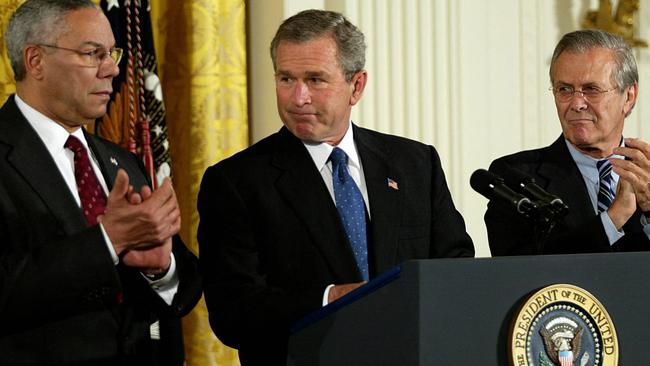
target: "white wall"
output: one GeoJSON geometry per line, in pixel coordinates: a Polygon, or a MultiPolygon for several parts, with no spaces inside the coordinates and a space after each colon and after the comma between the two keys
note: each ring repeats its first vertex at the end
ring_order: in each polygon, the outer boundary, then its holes
{"type": "MultiPolygon", "coordinates": [[[[249,0],[250,77],[252,138],[255,142],[280,128],[281,122],[277,116],[272,71],[268,47],[277,27],[283,19],[303,9],[318,8],[341,11],[365,33],[368,42],[367,61],[369,83],[361,103],[354,109],[353,120],[363,126],[433,144],[439,151],[456,206],[463,215],[476,246],[478,256],[490,256],[483,218],[487,200],[469,188],[469,178],[474,170],[487,167],[494,158],[516,151],[548,145],[561,133],[549,87],[548,68],[553,49],[562,34],[578,29],[586,11],[597,7],[598,0],[253,0],[249,0]]],[[[650,50],[636,50],[640,76],[641,93],[637,107],[627,121],[626,134],[650,140],[650,126],[641,123],[650,119],[650,100],[645,98],[644,85],[650,86],[650,50]]],[[[650,0],[641,0],[641,16],[637,16],[640,37],[650,41],[650,22],[642,23],[642,19],[650,19],[650,0]]]]}

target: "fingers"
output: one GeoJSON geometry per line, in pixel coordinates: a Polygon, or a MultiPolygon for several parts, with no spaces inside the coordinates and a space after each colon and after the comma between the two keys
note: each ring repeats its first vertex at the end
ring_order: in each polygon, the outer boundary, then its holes
{"type": "Polygon", "coordinates": [[[161,215],[161,217],[170,216],[169,221],[173,221],[176,215],[180,215],[178,204],[173,188],[169,180],[165,180],[165,182],[156,190],[152,192],[148,187],[143,189],[140,193],[145,200],[143,204],[146,210],[153,214],[161,215]]]}
{"type": "Polygon", "coordinates": [[[130,204],[136,205],[141,203],[143,201],[143,197],[137,192],[135,192],[133,185],[129,185],[129,188],[127,194],[127,198],[130,204]]]}
{"type": "Polygon", "coordinates": [[[152,220],[157,221],[156,216],[160,217],[171,216],[168,221],[173,221],[176,215],[174,211],[178,210],[178,205],[173,188],[169,179],[166,179],[162,186],[154,192],[148,185],[142,186],[139,192],[135,192],[131,185],[127,194],[128,199],[131,204],[137,204],[144,203],[142,209],[150,213],[152,220]]]}
{"type": "Polygon", "coordinates": [[[148,187],[142,187],[139,195],[142,199],[142,203],[137,207],[140,217],[138,221],[142,221],[149,228],[147,241],[157,243],[162,242],[179,232],[181,227],[181,214],[171,182],[172,181],[166,180],[157,190],[153,191],[148,187]]]}
{"type": "Polygon", "coordinates": [[[138,193],[130,184],[127,173],[120,169],[116,177],[113,188],[110,192],[105,214],[101,217],[101,221],[118,254],[122,252],[137,248],[142,250],[144,244],[157,246],[169,239],[180,231],[180,209],[170,180],[166,179],[158,190],[152,191],[150,187],[144,185],[138,193]]]}
{"type": "Polygon", "coordinates": [[[108,199],[119,199],[124,198],[129,190],[129,179],[128,175],[125,170],[119,169],[116,176],[112,189],[109,193],[108,199]]]}
{"type": "Polygon", "coordinates": [[[614,153],[620,155],[625,156],[626,160],[616,159],[610,159],[613,169],[620,177],[619,185],[629,183],[635,195],[637,205],[644,211],[650,210],[650,145],[641,139],[631,138],[625,138],[625,147],[619,147],[614,149],[614,153]]]}
{"type": "Polygon", "coordinates": [[[148,199],[151,196],[152,192],[151,188],[150,187],[145,185],[141,187],[140,192],[139,192],[143,199],[144,200],[148,199]]]}
{"type": "Polygon", "coordinates": [[[618,147],[614,149],[614,154],[621,155],[625,157],[627,161],[631,161],[638,166],[647,171],[650,169],[650,145],[644,141],[640,139],[632,138],[625,138],[625,147],[618,147]]]}
{"type": "Polygon", "coordinates": [[[635,162],[630,160],[614,159],[610,159],[611,164],[613,169],[618,175],[631,183],[636,186],[641,183],[644,178],[648,179],[647,178],[648,172],[641,167],[635,162]]]}
{"type": "Polygon", "coordinates": [[[338,285],[333,286],[330,290],[328,297],[328,304],[344,296],[350,292],[367,283],[368,282],[363,282],[353,283],[338,285]]]}
{"type": "Polygon", "coordinates": [[[650,157],[650,144],[640,139],[636,138],[627,138],[626,137],[625,142],[626,147],[629,147],[643,152],[647,156],[645,157],[650,157]]]}

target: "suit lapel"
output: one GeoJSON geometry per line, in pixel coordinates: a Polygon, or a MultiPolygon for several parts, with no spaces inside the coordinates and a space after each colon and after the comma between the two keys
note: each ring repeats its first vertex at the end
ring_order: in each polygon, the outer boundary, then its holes
{"type": "Polygon", "coordinates": [[[572,225],[576,225],[580,222],[584,222],[595,215],[594,209],[591,204],[591,200],[582,176],[575,162],[571,157],[564,139],[561,135],[549,148],[546,152],[547,156],[542,158],[538,171],[538,175],[547,180],[547,191],[555,194],[559,197],[568,205],[571,215],[567,215],[567,224],[572,225]]]}
{"type": "Polygon", "coordinates": [[[0,112],[0,142],[11,146],[6,158],[8,162],[25,181],[25,187],[30,187],[40,198],[44,204],[48,207],[55,219],[59,221],[62,228],[68,234],[76,232],[86,227],[86,222],[76,202],[47,149],[37,134],[29,124],[20,111],[11,97],[5,104],[0,112]]]}
{"type": "Polygon", "coordinates": [[[277,135],[272,164],[282,171],[278,179],[275,183],[279,193],[296,213],[297,217],[302,221],[312,240],[313,245],[317,247],[329,265],[334,276],[341,282],[360,281],[361,279],[357,266],[335,206],[327,189],[308,152],[299,140],[283,127],[277,135]]]}
{"type": "Polygon", "coordinates": [[[400,191],[409,187],[402,185],[398,190],[388,187],[388,178],[399,184],[404,181],[395,168],[391,166],[390,151],[386,150],[387,146],[376,140],[365,130],[353,125],[355,142],[363,166],[363,170],[368,193],[371,216],[369,231],[369,261],[372,275],[377,267],[384,268],[386,263],[395,263],[397,254],[397,248],[400,213],[402,209],[400,197],[400,191]]]}
{"type": "Polygon", "coordinates": [[[119,167],[119,163],[116,157],[112,155],[100,141],[94,136],[84,130],[84,136],[97,161],[107,186],[109,193],[112,188],[119,167]]]}

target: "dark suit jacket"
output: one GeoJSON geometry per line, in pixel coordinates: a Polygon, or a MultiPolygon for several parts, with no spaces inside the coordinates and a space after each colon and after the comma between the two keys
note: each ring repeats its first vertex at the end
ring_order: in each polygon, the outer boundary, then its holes
{"type": "MultiPolygon", "coordinates": [[[[186,249],[178,237],[174,238],[174,253],[181,282],[172,306],[168,306],[151,288],[137,270],[113,264],[99,226],[88,227],[80,209],[42,141],[22,115],[11,96],[0,111],[0,364],[106,364],[133,365],[170,364],[182,360],[182,348],[179,317],[189,312],[200,296],[197,259],[186,249]],[[149,332],[149,325],[160,319],[163,342],[151,342],[149,332]],[[163,345],[164,351],[159,356],[151,350],[163,345]]],[[[140,162],[134,155],[105,140],[87,134],[86,138],[98,161],[110,190],[118,168],[126,169],[131,184],[138,188],[148,183],[140,162]],[[111,157],[118,161],[118,167],[111,163],[111,157]]]]}
{"type": "Polygon", "coordinates": [[[595,212],[582,176],[567,147],[562,135],[552,145],[539,149],[521,152],[497,159],[491,165],[489,170],[507,180],[514,168],[535,179],[536,183],[548,192],[561,198],[569,206],[569,213],[553,229],[549,235],[540,235],[535,230],[532,221],[525,219],[512,208],[494,200],[489,203],[485,218],[492,256],[542,254],[587,253],[618,251],[634,251],[650,249],[650,242],[642,230],[639,212],[632,216],[624,226],[625,235],[611,247],[600,218],[595,212]]]}
{"type": "MultiPolygon", "coordinates": [[[[205,294],[213,330],[224,343],[240,350],[242,364],[285,364],[290,324],[320,307],[326,285],[359,282],[361,278],[334,203],[305,146],[284,127],[279,132],[263,140],[242,152],[209,168],[203,177],[198,202],[200,221],[198,235],[205,294]]],[[[370,278],[408,259],[473,256],[474,250],[461,216],[454,207],[437,154],[433,147],[402,138],[382,134],[354,126],[354,137],[362,163],[370,201],[369,248],[370,278]],[[398,191],[388,187],[388,177],[398,182],[398,191]]]]}

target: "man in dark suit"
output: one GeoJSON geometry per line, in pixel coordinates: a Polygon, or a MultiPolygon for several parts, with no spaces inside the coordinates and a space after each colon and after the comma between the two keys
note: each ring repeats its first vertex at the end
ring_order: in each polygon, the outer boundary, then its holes
{"type": "Polygon", "coordinates": [[[183,365],[183,354],[180,317],[190,311],[199,298],[201,288],[197,261],[176,235],[180,227],[180,213],[171,182],[167,179],[155,192],[150,189],[142,164],[136,156],[109,142],[86,133],[83,127],[105,113],[113,79],[117,74],[122,51],[114,48],[115,41],[108,20],[91,0],[28,0],[16,10],[7,27],[6,41],[17,84],[15,93],[0,110],[0,365],[183,365]]]}
{"type": "Polygon", "coordinates": [[[280,26],[271,45],[275,74],[278,111],[285,126],[280,131],[208,169],[203,177],[198,204],[200,219],[198,235],[205,294],[213,330],[224,343],[239,349],[242,365],[267,365],[286,364],[286,349],[291,324],[311,312],[349,292],[391,267],[410,259],[473,256],[474,250],[461,216],[454,207],[436,151],[433,147],[402,138],[383,134],[356,126],[350,122],[351,109],[360,99],[367,81],[364,35],[339,13],[309,9],[289,18],[280,26]],[[357,219],[349,219],[348,204],[359,208],[357,219]],[[341,198],[352,191],[348,199],[341,198]]]}
{"type": "Polygon", "coordinates": [[[509,255],[633,251],[650,249],[648,218],[650,214],[650,145],[638,139],[622,137],[624,121],[634,107],[638,93],[638,74],[632,50],[620,37],[598,30],[583,30],[566,34],[556,47],[550,67],[550,76],[555,102],[563,133],[552,145],[539,149],[521,152],[497,159],[490,165],[490,170],[508,181],[514,176],[524,174],[535,179],[536,183],[549,192],[563,199],[569,208],[568,214],[557,221],[556,226],[548,230],[530,220],[525,219],[505,204],[495,201],[490,202],[485,217],[492,256],[509,255]]]}

